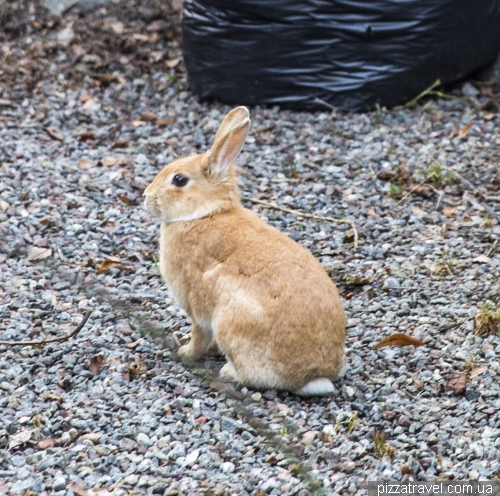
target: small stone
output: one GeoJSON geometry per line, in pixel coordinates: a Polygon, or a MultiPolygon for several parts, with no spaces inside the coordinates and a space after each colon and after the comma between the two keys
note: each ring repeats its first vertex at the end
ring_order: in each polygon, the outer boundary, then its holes
{"type": "Polygon", "coordinates": [[[398,280],[396,278],[392,277],[388,277],[384,282],[382,287],[386,290],[397,289],[401,288],[400,287],[400,284],[398,280]]]}
{"type": "Polygon", "coordinates": [[[220,465],[220,469],[221,469],[223,473],[230,473],[234,472],[235,469],[235,465],[231,462],[225,462],[220,465]]]}
{"type": "Polygon", "coordinates": [[[129,485],[133,486],[136,485],[139,479],[139,477],[135,474],[131,474],[123,479],[123,484],[129,485]]]}
{"type": "Polygon", "coordinates": [[[262,398],[262,394],[258,392],[254,393],[251,396],[252,401],[256,402],[260,402],[262,398]]]}
{"type": "Polygon", "coordinates": [[[147,435],[143,433],[139,433],[136,438],[137,442],[141,445],[145,447],[149,447],[152,444],[150,439],[147,435]]]}
{"type": "Polygon", "coordinates": [[[52,488],[55,491],[62,491],[66,489],[66,481],[64,476],[60,476],[55,478],[53,483],[52,488]]]}

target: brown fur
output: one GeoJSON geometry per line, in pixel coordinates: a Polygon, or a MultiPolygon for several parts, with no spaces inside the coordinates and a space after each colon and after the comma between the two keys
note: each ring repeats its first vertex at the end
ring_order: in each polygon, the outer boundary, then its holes
{"type": "Polygon", "coordinates": [[[227,377],[252,387],[297,390],[316,378],[336,379],[345,364],[344,349],[345,317],[337,290],[318,261],[307,251],[288,237],[264,222],[253,212],[242,207],[239,201],[237,182],[231,162],[241,150],[250,125],[247,108],[240,107],[230,112],[219,129],[213,148],[204,154],[177,160],[163,169],[145,191],[147,209],[161,218],[160,263],[162,274],[177,300],[193,321],[191,342],[179,350],[181,355],[200,358],[214,342],[230,361],[221,371],[227,377]],[[178,188],[169,183],[176,173],[189,178],[189,186],[178,188]]]}

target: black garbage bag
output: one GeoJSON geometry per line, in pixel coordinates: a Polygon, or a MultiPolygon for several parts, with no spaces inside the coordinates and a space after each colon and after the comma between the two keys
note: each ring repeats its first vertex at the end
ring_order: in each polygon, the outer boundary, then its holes
{"type": "Polygon", "coordinates": [[[389,107],[407,102],[439,79],[445,84],[458,80],[492,61],[500,50],[500,0],[184,0],[182,21],[183,49],[189,85],[201,98],[213,98],[229,104],[275,104],[300,109],[324,109],[330,105],[345,111],[365,111],[379,105],[389,107]]]}

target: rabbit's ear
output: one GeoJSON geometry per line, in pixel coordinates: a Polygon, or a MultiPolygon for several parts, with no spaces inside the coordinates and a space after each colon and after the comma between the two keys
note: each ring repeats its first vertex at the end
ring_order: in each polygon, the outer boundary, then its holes
{"type": "Polygon", "coordinates": [[[225,117],[219,127],[215,137],[215,143],[226,135],[230,131],[239,125],[245,118],[249,118],[250,116],[248,108],[243,106],[240,106],[230,111],[225,117]]]}
{"type": "Polygon", "coordinates": [[[208,153],[209,167],[210,176],[224,176],[227,172],[231,163],[239,154],[243,146],[249,131],[250,125],[250,117],[246,117],[229,130],[226,134],[221,137],[217,137],[212,148],[208,153]]]}

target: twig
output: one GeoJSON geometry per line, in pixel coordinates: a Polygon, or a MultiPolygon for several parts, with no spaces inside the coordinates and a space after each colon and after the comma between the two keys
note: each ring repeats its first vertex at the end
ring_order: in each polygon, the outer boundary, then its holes
{"type": "Polygon", "coordinates": [[[496,202],[500,203],[500,196],[483,196],[484,200],[487,202],[496,202]]]}
{"type": "Polygon", "coordinates": [[[249,131],[249,135],[253,135],[257,134],[274,129],[276,126],[276,124],[270,124],[272,125],[262,126],[250,132],[249,131]]]}
{"type": "Polygon", "coordinates": [[[82,330],[93,311],[89,310],[84,316],[82,321],[75,329],[68,333],[58,337],[35,341],[0,341],[0,345],[6,345],[15,346],[19,345],[24,346],[35,346],[48,344],[54,342],[60,342],[65,341],[75,336],[82,330]]]}
{"type": "Polygon", "coordinates": [[[338,109],[327,102],[317,97],[314,100],[314,102],[316,102],[326,106],[332,110],[335,111],[339,110],[338,109]]]}
{"type": "Polygon", "coordinates": [[[434,176],[434,172],[427,177],[413,188],[405,195],[401,199],[396,205],[397,206],[398,206],[405,200],[415,191],[432,177],[434,176]]]}
{"type": "Polygon", "coordinates": [[[405,104],[397,108],[403,109],[407,108],[412,107],[417,104],[420,99],[430,94],[434,88],[441,85],[441,83],[440,79],[437,79],[431,86],[426,89],[416,96],[416,97],[405,104]]]}
{"type": "Polygon", "coordinates": [[[306,213],[284,207],[281,207],[275,204],[250,197],[243,197],[244,201],[245,200],[271,208],[302,217],[317,220],[321,220],[338,224],[349,224],[354,232],[354,250],[356,250],[358,246],[358,233],[354,221],[345,219],[337,219],[332,217],[328,217],[311,214],[306,213]]]}

